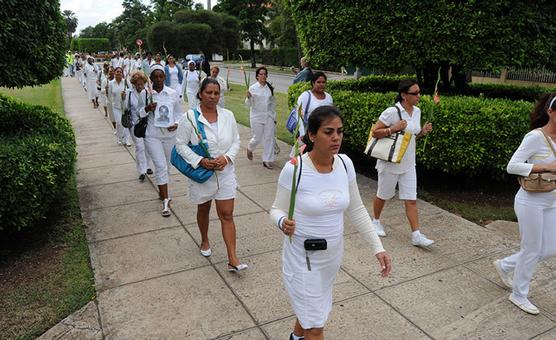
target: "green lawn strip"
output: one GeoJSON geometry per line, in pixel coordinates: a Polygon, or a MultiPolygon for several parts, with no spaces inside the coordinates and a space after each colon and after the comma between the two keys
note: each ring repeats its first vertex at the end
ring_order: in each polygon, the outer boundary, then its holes
{"type": "MultiPolygon", "coordinates": [[[[0,339],[8,338],[27,339],[35,338],[94,298],[95,294],[93,274],[89,261],[89,255],[86,237],[80,212],[78,194],[74,174],[68,183],[60,198],[51,205],[51,215],[34,228],[32,237],[22,237],[16,248],[20,247],[23,251],[9,250],[2,250],[3,257],[0,272],[17,272],[19,276],[16,282],[12,281],[9,287],[4,287],[3,293],[0,297],[0,339]]],[[[64,112],[59,79],[40,87],[11,90],[0,88],[0,92],[16,97],[27,103],[45,105],[62,114],[64,112]]]]}

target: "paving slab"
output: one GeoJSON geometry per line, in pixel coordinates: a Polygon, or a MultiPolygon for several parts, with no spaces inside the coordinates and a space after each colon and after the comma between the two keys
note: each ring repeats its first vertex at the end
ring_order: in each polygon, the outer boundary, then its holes
{"type": "Polygon", "coordinates": [[[266,339],[266,337],[262,332],[262,331],[257,328],[254,328],[249,330],[228,334],[217,338],[215,339],[222,340],[249,340],[266,339]]]}
{"type": "MultiPolygon", "coordinates": [[[[403,339],[412,340],[429,339],[431,338],[414,325],[403,317],[392,308],[378,298],[372,292],[364,295],[334,303],[332,310],[329,317],[325,331],[325,339],[343,339],[347,337],[354,339],[403,339]]],[[[295,320],[294,316],[264,325],[263,328],[272,340],[286,339],[288,335],[292,330],[295,320]]]]}
{"type": "MultiPolygon", "coordinates": [[[[126,163],[124,164],[116,164],[109,166],[98,167],[82,169],[78,170],[77,173],[78,187],[85,186],[90,186],[114,183],[130,181],[134,181],[150,187],[150,184],[146,181],[141,183],[138,179],[138,175],[136,169],[135,163],[126,163]]],[[[129,155],[125,158],[129,159],[129,155]]]]}
{"type": "MultiPolygon", "coordinates": [[[[251,259],[246,259],[250,256],[281,249],[283,236],[278,230],[270,225],[268,214],[260,212],[233,217],[236,227],[236,253],[240,259],[251,265],[251,259]]],[[[227,262],[227,254],[222,235],[220,220],[213,220],[210,222],[208,235],[212,250],[212,254],[210,258],[213,263],[227,262]]],[[[201,239],[197,224],[191,224],[186,227],[197,243],[201,244],[201,239]]]]}
{"type": "Polygon", "coordinates": [[[556,327],[554,328],[553,328],[548,331],[533,338],[531,339],[534,340],[551,340],[556,339],[556,327]]]}
{"type": "Polygon", "coordinates": [[[91,264],[94,269],[97,290],[110,288],[128,283],[147,279],[184,270],[209,265],[208,261],[199,254],[197,246],[181,226],[98,242],[90,252],[91,264]]]}
{"type": "Polygon", "coordinates": [[[82,212],[83,220],[87,229],[87,235],[90,242],[94,242],[162,229],[170,227],[179,226],[180,224],[174,214],[166,218],[161,216],[161,201],[157,199],[138,203],[133,203],[121,206],[90,210],[82,212]]]}
{"type": "Polygon", "coordinates": [[[418,327],[435,338],[443,338],[442,326],[456,322],[488,303],[508,294],[505,290],[487,280],[476,276],[473,272],[461,267],[439,271],[439,272],[391,287],[385,288],[374,292],[399,311],[418,327]]]}
{"type": "Polygon", "coordinates": [[[135,161],[129,157],[129,154],[124,150],[116,150],[118,151],[109,152],[102,154],[82,155],[78,155],[77,164],[77,169],[79,170],[91,168],[104,167],[108,167],[113,165],[130,164],[130,163],[135,164],[135,161]]]}
{"type": "Polygon", "coordinates": [[[204,267],[137,283],[122,286],[100,292],[98,298],[104,333],[108,339],[209,339],[250,328],[255,326],[254,322],[228,288],[221,278],[212,267],[204,267]]]}
{"type": "Polygon", "coordinates": [[[75,339],[84,340],[99,340],[103,339],[102,330],[100,324],[98,312],[95,302],[91,301],[83,307],[61,321],[38,338],[40,340],[75,339]]]}
{"type": "Polygon", "coordinates": [[[515,340],[528,339],[545,332],[556,326],[556,323],[552,321],[543,315],[539,315],[535,316],[518,311],[516,307],[508,300],[506,295],[482,306],[478,309],[453,323],[444,326],[434,333],[441,335],[442,339],[450,340],[485,339],[515,340]]]}
{"type": "Polygon", "coordinates": [[[141,183],[135,180],[131,180],[131,181],[100,185],[90,186],[83,186],[78,188],[81,210],[84,211],[108,207],[113,207],[133,203],[143,202],[158,199],[158,193],[147,183],[141,183]]]}
{"type": "Polygon", "coordinates": [[[509,221],[497,220],[490,223],[485,226],[488,230],[491,230],[499,233],[503,235],[509,236],[517,240],[520,240],[519,226],[517,222],[509,221]]]}

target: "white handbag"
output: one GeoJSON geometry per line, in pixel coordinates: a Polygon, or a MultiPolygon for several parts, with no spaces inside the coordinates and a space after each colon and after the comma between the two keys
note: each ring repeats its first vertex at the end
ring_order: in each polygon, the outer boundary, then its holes
{"type": "MultiPolygon", "coordinates": [[[[402,130],[394,133],[390,135],[379,139],[372,137],[372,133],[375,127],[374,123],[369,132],[367,143],[364,153],[371,157],[394,163],[400,163],[406,151],[413,134],[402,130]]],[[[400,120],[402,120],[400,108],[395,105],[400,120]]]]}

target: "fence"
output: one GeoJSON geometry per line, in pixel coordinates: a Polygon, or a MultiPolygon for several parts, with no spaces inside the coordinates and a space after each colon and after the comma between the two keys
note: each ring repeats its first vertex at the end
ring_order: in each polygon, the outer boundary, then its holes
{"type": "Polygon", "coordinates": [[[547,83],[551,84],[556,83],[556,73],[544,68],[530,69],[515,69],[509,68],[498,71],[492,72],[485,72],[475,71],[471,74],[476,77],[494,78],[498,78],[503,81],[508,80],[513,80],[530,82],[547,83]]]}

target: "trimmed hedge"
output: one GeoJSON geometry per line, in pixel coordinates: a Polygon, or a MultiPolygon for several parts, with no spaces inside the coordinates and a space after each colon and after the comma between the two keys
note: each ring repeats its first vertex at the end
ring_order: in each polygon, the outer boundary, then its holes
{"type": "MultiPolygon", "coordinates": [[[[534,108],[531,102],[456,96],[442,98],[440,107],[436,109],[432,120],[434,128],[428,139],[425,152],[423,152],[424,138],[417,141],[417,164],[425,168],[454,175],[477,176],[485,175],[497,179],[504,173],[507,163],[520,143],[524,134],[528,131],[528,113],[534,108]]],[[[345,130],[344,147],[356,152],[362,152],[366,143],[370,126],[375,122],[382,111],[393,104],[396,96],[396,92],[382,93],[366,93],[350,91],[330,91],[336,105],[345,117],[345,130]]],[[[434,107],[431,96],[422,96],[419,106],[422,111],[422,124],[426,121],[434,107]]],[[[290,101],[302,91],[289,91],[290,101]]]]}
{"type": "MultiPolygon", "coordinates": [[[[299,61],[297,57],[297,50],[294,48],[274,48],[270,50],[255,50],[255,58],[257,63],[261,63],[266,65],[283,66],[287,66],[298,65],[299,61]]],[[[239,60],[239,56],[240,54],[244,61],[249,61],[251,56],[249,49],[238,49],[232,53],[232,59],[239,60]]]]}
{"type": "Polygon", "coordinates": [[[45,216],[51,203],[59,196],[73,172],[76,155],[74,133],[68,120],[44,106],[27,105],[6,96],[0,95],[0,169],[0,188],[0,230],[15,231],[32,226],[39,220],[45,216]]]}
{"type": "MultiPolygon", "coordinates": [[[[470,83],[468,90],[464,93],[457,93],[453,90],[441,93],[442,97],[462,95],[471,96],[477,96],[487,98],[497,98],[513,100],[524,100],[532,102],[536,101],[543,93],[552,92],[556,92],[556,87],[552,88],[548,88],[537,86],[521,86],[505,84],[486,84],[470,83]]],[[[353,79],[341,80],[331,80],[327,82],[327,92],[342,90],[361,92],[378,92],[382,93],[391,92],[396,92],[399,84],[400,80],[408,78],[416,78],[411,75],[371,75],[362,77],[358,80],[353,79]]],[[[309,83],[297,83],[289,87],[289,92],[296,93],[310,88],[309,83]]],[[[291,107],[294,102],[290,100],[289,103],[291,107]]]]}

